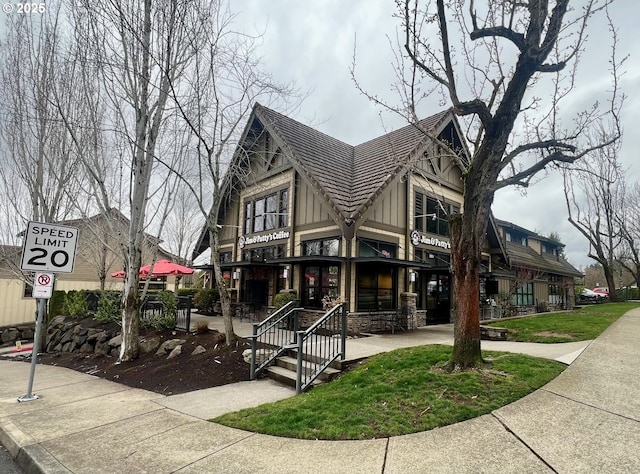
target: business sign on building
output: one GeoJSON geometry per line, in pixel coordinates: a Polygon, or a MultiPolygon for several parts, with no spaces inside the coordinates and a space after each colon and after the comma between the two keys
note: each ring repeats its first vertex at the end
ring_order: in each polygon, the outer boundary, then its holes
{"type": "Polygon", "coordinates": [[[22,255],[20,268],[26,271],[60,273],[73,273],[79,229],[72,227],[29,221],[23,243],[22,255]]]}
{"type": "Polygon", "coordinates": [[[290,231],[275,231],[277,232],[262,234],[255,235],[248,237],[240,236],[237,243],[242,250],[245,246],[260,243],[267,243],[275,241],[288,239],[290,236],[290,231]]]}
{"type": "Polygon", "coordinates": [[[428,236],[416,230],[413,230],[410,235],[411,241],[414,246],[421,245],[421,244],[444,249],[449,250],[451,249],[451,244],[448,239],[444,239],[433,237],[428,236]]]}

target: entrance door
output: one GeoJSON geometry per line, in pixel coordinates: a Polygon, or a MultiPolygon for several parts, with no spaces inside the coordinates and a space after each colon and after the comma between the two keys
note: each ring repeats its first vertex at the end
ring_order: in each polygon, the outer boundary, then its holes
{"type": "Polygon", "coordinates": [[[264,280],[247,280],[246,283],[247,298],[247,302],[257,306],[266,306],[268,297],[268,281],[264,280]]]}
{"type": "Polygon", "coordinates": [[[425,295],[427,315],[427,324],[443,324],[450,323],[450,279],[448,274],[427,274],[426,289],[425,295]]]}

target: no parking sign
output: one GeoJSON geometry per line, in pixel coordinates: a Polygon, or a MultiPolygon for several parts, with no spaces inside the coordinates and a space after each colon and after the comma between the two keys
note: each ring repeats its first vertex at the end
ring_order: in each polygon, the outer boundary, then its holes
{"type": "Polygon", "coordinates": [[[51,298],[53,290],[54,282],[54,274],[50,273],[36,273],[34,278],[33,297],[36,298],[43,298],[47,299],[51,298]]]}

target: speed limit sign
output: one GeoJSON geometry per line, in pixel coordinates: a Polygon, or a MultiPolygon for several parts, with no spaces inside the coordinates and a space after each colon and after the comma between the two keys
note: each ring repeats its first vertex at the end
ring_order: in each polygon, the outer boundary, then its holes
{"type": "Polygon", "coordinates": [[[20,269],[28,271],[60,273],[73,273],[79,229],[72,227],[29,221],[24,239],[21,263],[20,269]]]}

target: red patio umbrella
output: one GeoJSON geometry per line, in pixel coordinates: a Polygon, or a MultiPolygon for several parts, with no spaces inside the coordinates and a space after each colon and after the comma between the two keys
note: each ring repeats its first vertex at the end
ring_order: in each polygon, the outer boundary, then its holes
{"type": "MultiPolygon", "coordinates": [[[[153,267],[153,272],[151,276],[183,275],[195,273],[193,269],[171,262],[168,260],[158,260],[153,267]]],[[[149,276],[149,272],[151,269],[151,263],[140,268],[139,275],[144,277],[149,276]]],[[[111,274],[112,277],[117,278],[124,278],[125,274],[124,269],[111,274]]]]}
{"type": "MultiPolygon", "coordinates": [[[[183,275],[189,274],[193,274],[194,270],[192,269],[167,260],[158,260],[153,266],[153,270],[151,276],[183,275]]],[[[152,265],[148,264],[140,268],[140,276],[148,276],[151,270],[152,265]]]]}

